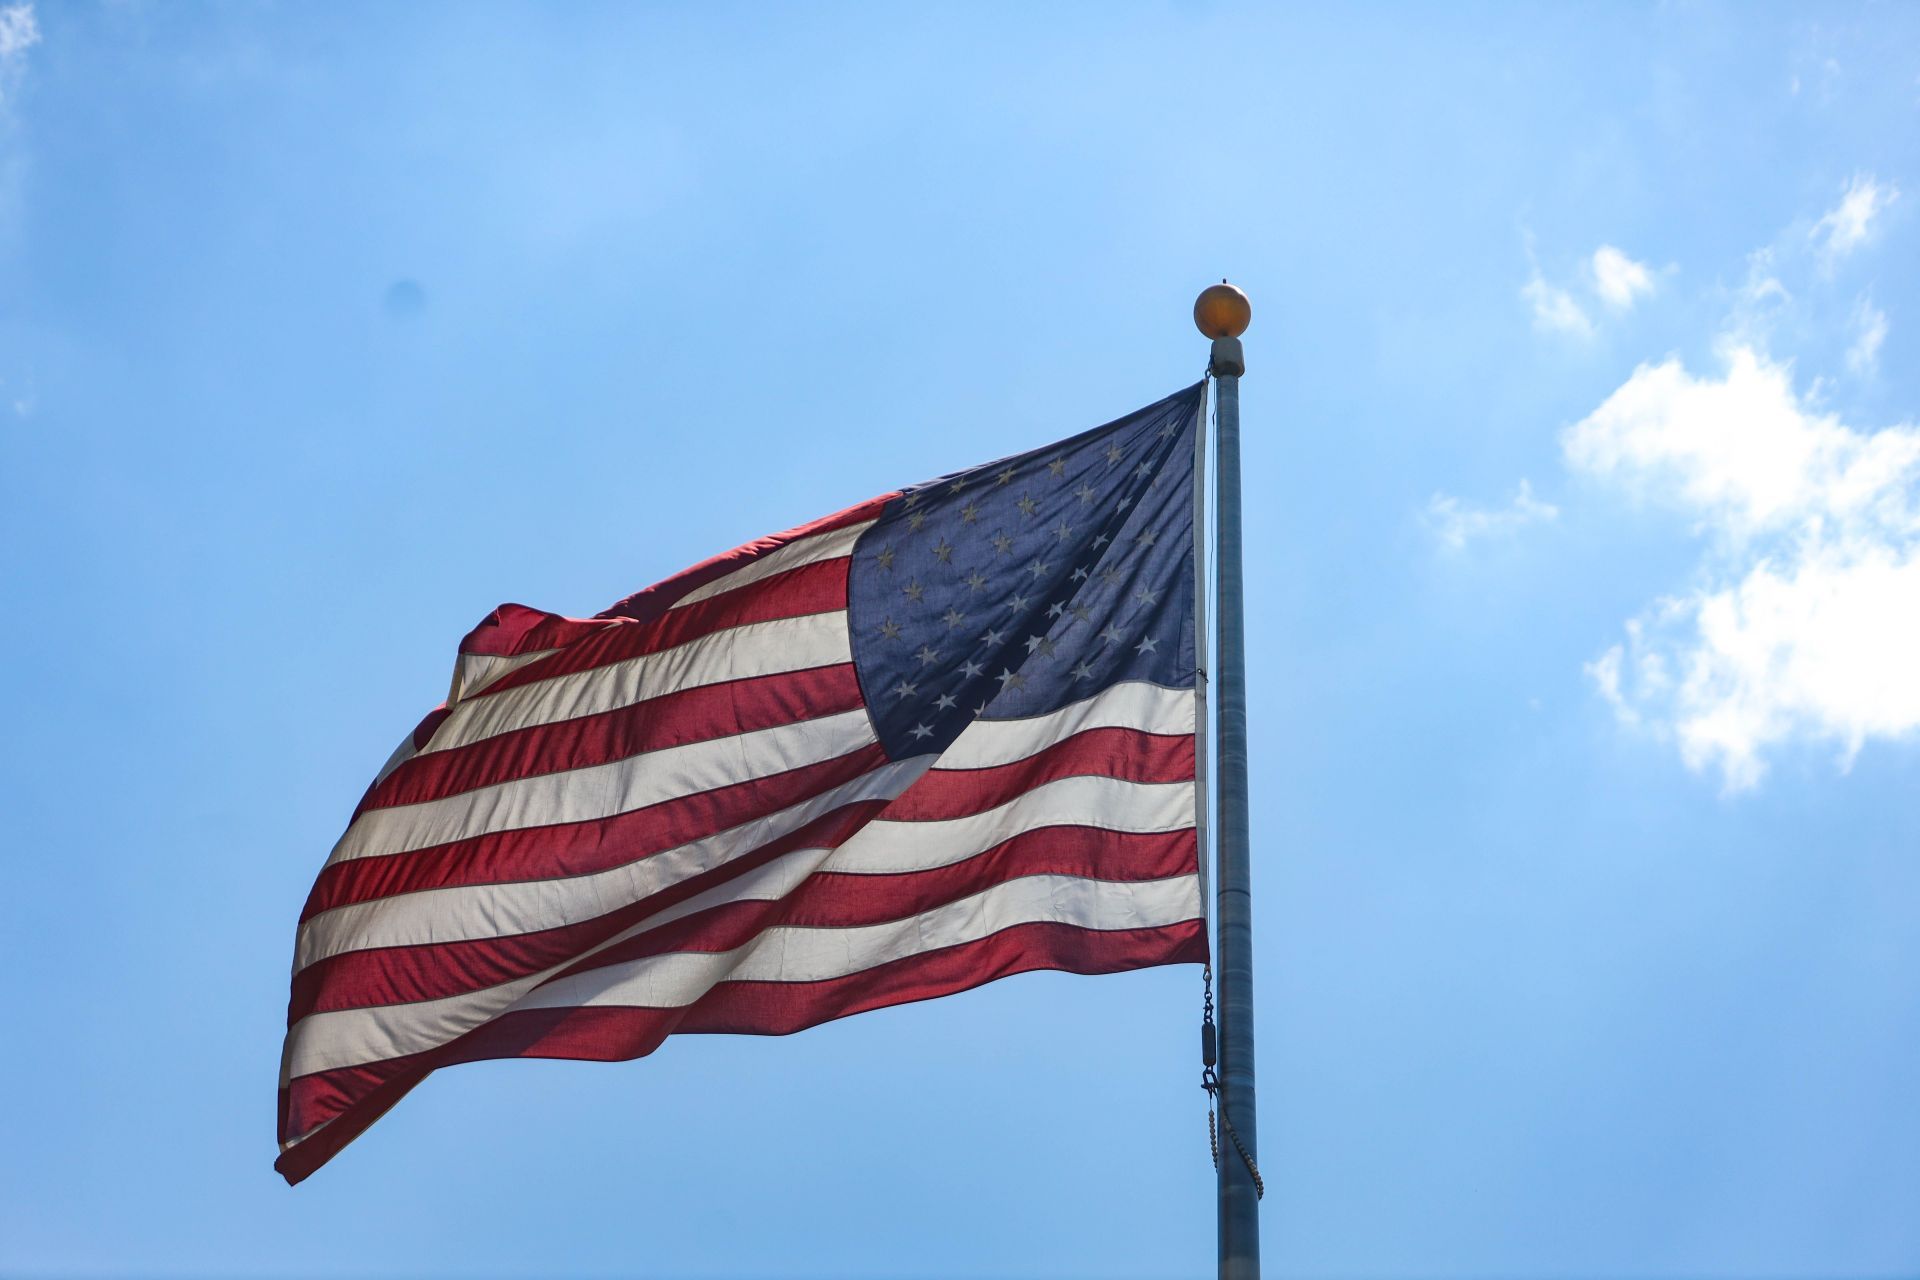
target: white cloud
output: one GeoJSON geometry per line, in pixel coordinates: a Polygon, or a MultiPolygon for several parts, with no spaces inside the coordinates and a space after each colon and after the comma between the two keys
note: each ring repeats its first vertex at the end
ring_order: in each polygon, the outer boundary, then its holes
{"type": "Polygon", "coordinates": [[[0,4],[0,252],[8,247],[18,203],[18,193],[24,182],[25,157],[13,143],[14,126],[12,104],[25,73],[28,52],[41,38],[33,7],[30,3],[0,4]]]}
{"type": "Polygon", "coordinates": [[[1602,695],[1620,718],[1629,723],[1637,722],[1638,714],[1622,694],[1621,674],[1623,661],[1623,647],[1616,643],[1604,651],[1600,657],[1584,666],[1583,670],[1595,683],[1602,695]]]}
{"type": "Polygon", "coordinates": [[[13,87],[13,82],[23,67],[27,50],[41,40],[33,7],[29,2],[0,6],[0,94],[7,94],[13,87]]]}
{"type": "Polygon", "coordinates": [[[1602,244],[1593,254],[1590,267],[1595,291],[1608,306],[1623,311],[1631,308],[1639,296],[1652,293],[1654,280],[1647,266],[1634,260],[1615,246],[1602,244]]]}
{"type": "Polygon", "coordinates": [[[1568,291],[1551,285],[1536,270],[1522,290],[1522,297],[1530,305],[1535,327],[1542,331],[1568,334],[1583,338],[1593,336],[1594,324],[1568,291]]]}
{"type": "Polygon", "coordinates": [[[1797,737],[1837,743],[1848,762],[1869,739],[1905,737],[1920,728],[1920,430],[1908,425],[1868,432],[1819,411],[1795,391],[1791,368],[1748,346],[1734,345],[1721,377],[1693,376],[1676,360],[1642,366],[1593,413],[1563,434],[1563,451],[1570,467],[1691,514],[1708,546],[1694,590],[1657,603],[1627,625],[1627,639],[1587,666],[1588,675],[1623,720],[1673,735],[1688,766],[1718,768],[1729,791],[1751,788],[1764,776],[1767,751],[1797,737]]]}
{"type": "Polygon", "coordinates": [[[1614,313],[1629,312],[1640,298],[1654,293],[1657,281],[1651,269],[1612,244],[1603,244],[1584,262],[1578,275],[1585,302],[1571,289],[1550,282],[1542,272],[1535,257],[1531,233],[1525,235],[1530,274],[1520,293],[1530,309],[1535,329],[1589,340],[1597,334],[1597,324],[1588,306],[1595,301],[1614,313]]]}
{"type": "Polygon", "coordinates": [[[1883,186],[1870,175],[1858,175],[1851,181],[1839,205],[1823,216],[1814,226],[1810,235],[1820,246],[1829,266],[1865,244],[1873,234],[1875,221],[1898,199],[1898,189],[1891,185],[1883,186]]]}
{"type": "Polygon", "coordinates": [[[1733,293],[1726,328],[1728,341],[1763,348],[1771,332],[1781,320],[1795,309],[1796,299],[1780,278],[1783,267],[1780,254],[1774,247],[1765,247],[1748,255],[1746,279],[1733,293]]]}
{"type": "Polygon", "coordinates": [[[0,58],[9,58],[17,55],[38,42],[40,37],[31,3],[17,3],[0,7],[0,58]]]}
{"type": "Polygon", "coordinates": [[[1847,367],[1858,376],[1870,374],[1877,369],[1880,352],[1887,336],[1889,327],[1887,315],[1868,298],[1862,297],[1856,305],[1853,319],[1854,339],[1846,354],[1847,367]]]}
{"type": "Polygon", "coordinates": [[[1466,506],[1455,497],[1436,493],[1429,502],[1426,513],[1428,524],[1441,544],[1450,550],[1461,551],[1474,539],[1512,534],[1528,524],[1554,520],[1559,514],[1557,507],[1536,499],[1527,480],[1521,479],[1511,504],[1499,509],[1482,509],[1466,506]]]}

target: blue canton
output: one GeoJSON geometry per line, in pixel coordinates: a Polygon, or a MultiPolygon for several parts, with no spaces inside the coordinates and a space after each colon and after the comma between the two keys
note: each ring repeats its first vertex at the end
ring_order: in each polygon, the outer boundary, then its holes
{"type": "Polygon", "coordinates": [[[944,751],[975,717],[1018,718],[1051,712],[1124,680],[1187,688],[1194,684],[1193,460],[1205,397],[1201,383],[1133,414],[1055,445],[915,486],[891,502],[854,548],[848,613],[856,671],[879,738],[891,757],[900,758],[944,751]]]}

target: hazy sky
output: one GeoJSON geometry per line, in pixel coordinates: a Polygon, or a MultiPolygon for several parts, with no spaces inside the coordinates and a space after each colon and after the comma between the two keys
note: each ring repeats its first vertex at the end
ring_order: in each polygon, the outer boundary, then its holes
{"type": "Polygon", "coordinates": [[[488,1062],[438,1074],[314,1179],[290,1191],[273,1172],[273,1106],[294,923],[312,876],[392,743],[443,695],[457,638],[502,600],[584,615],[711,553],[886,490],[1074,433],[1192,383],[1206,358],[1187,311],[1200,286],[1231,275],[1255,301],[1244,388],[1265,1253],[1276,1276],[1894,1276],[1920,1272],[1920,376],[1920,9],[1902,5],[988,6],[205,5],[0,3],[0,574],[10,610],[4,712],[6,1046],[0,1080],[0,1273],[99,1275],[1203,1276],[1214,1227],[1190,967],[1095,979],[1039,974],[774,1040],[690,1036],[635,1064],[488,1062]]]}

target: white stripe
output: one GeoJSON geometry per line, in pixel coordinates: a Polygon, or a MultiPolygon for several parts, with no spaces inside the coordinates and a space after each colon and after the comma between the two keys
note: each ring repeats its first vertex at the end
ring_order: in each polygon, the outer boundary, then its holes
{"type": "Polygon", "coordinates": [[[745,625],[705,635],[669,649],[476,697],[455,706],[420,754],[457,748],[514,730],[607,712],[683,689],[852,661],[844,609],[745,625]]]}
{"type": "MultiPolygon", "coordinates": [[[[298,934],[295,969],[353,950],[460,942],[525,934],[593,919],[632,904],[762,846],[847,803],[897,797],[922,775],[928,757],[916,757],[881,769],[779,813],[607,871],[570,878],[428,890],[339,907],[309,919],[298,934]]],[[[1039,786],[986,813],[958,819],[909,823],[883,819],[869,824],[836,850],[826,870],[853,873],[900,873],[940,868],[981,853],[1019,834],[1056,825],[1079,825],[1125,832],[1165,832],[1193,826],[1192,783],[1144,784],[1097,777],[1070,777],[1039,786]]],[[[712,891],[724,898],[732,880],[712,891]]]]}
{"type": "Polygon", "coordinates": [[[1194,825],[1193,783],[1142,783],[1090,775],[1061,778],[1034,788],[991,810],[963,817],[931,821],[874,820],[839,847],[825,870],[862,874],[889,874],[922,871],[950,865],[991,849],[1018,834],[1054,826],[1082,826],[1128,833],[1160,833],[1190,828],[1194,825]]]}
{"type": "Polygon", "coordinates": [[[373,785],[377,786],[402,765],[415,756],[414,734],[410,731],[389,756],[376,775],[373,785]]]}
{"type": "MultiPolygon", "coordinates": [[[[357,1009],[308,1015],[290,1032],[282,1063],[281,1085],[294,1075],[324,1068],[299,1068],[300,1055],[315,1044],[329,1044],[342,1034],[353,1034],[360,1015],[392,1018],[396,1009],[419,1008],[452,1038],[488,1021],[513,1005],[514,1001],[558,971],[689,912],[725,901],[735,884],[749,880],[745,875],[697,895],[701,908],[688,908],[686,904],[656,912],[598,944],[535,973],[477,991],[431,1000],[383,1007],[384,1011],[357,1009]]],[[[846,786],[727,835],[682,847],[640,866],[658,871],[663,887],[777,839],[827,811],[871,794],[884,796],[905,790],[925,769],[924,761],[910,760],[887,765],[846,786]],[[765,829],[756,837],[752,830],[757,826],[765,829]]],[[[804,848],[776,860],[801,865],[817,864],[829,850],[804,848]]],[[[367,905],[378,908],[404,903],[416,894],[367,905]]],[[[334,1065],[351,1065],[355,1060],[344,1060],[334,1065]]],[[[764,879],[748,882],[763,887],[764,879]]]]}
{"type": "Polygon", "coordinates": [[[329,864],[370,856],[400,853],[491,833],[605,818],[671,800],[837,758],[876,741],[865,709],[856,710],[713,740],[665,748],[631,758],[552,774],[521,778],[434,800],[363,812],[350,826],[330,855],[329,864]]]}
{"type": "Polygon", "coordinates": [[[968,769],[998,766],[1024,759],[1062,739],[1087,730],[1108,727],[1128,728],[1156,734],[1191,735],[1194,727],[1193,693],[1191,687],[1176,689],[1139,680],[1112,685],[1098,694],[1050,713],[1015,719],[976,719],[936,761],[941,769],[968,769]]]}
{"type": "Polygon", "coordinates": [[[815,982],[848,976],[886,963],[989,937],[1010,927],[1032,923],[1058,923],[1100,932],[1159,927],[1197,918],[1199,911],[1197,879],[1193,874],[1146,882],[1114,882],[1059,875],[1036,875],[1003,882],[971,896],[898,921],[851,928],[775,927],[727,953],[675,952],[576,974],[542,987],[514,1006],[518,1009],[612,1006],[681,1007],[695,1002],[720,981],[815,982]]]}
{"type": "Polygon", "coordinates": [[[876,521],[867,521],[840,529],[804,537],[754,559],[741,568],[690,592],[671,607],[678,609],[779,573],[805,565],[849,555],[858,539],[876,521]]]}
{"type": "Polygon", "coordinates": [[[448,698],[449,707],[474,696],[504,675],[558,652],[557,647],[515,655],[496,655],[462,654],[458,656],[448,698]]]}
{"type": "Polygon", "coordinates": [[[337,1115],[327,1119],[306,1132],[290,1140],[279,1142],[279,1150],[283,1153],[313,1137],[341,1117],[337,1115]]]}
{"type": "MultiPolygon", "coordinates": [[[[577,974],[534,990],[507,1010],[583,1006],[685,1007],[723,980],[806,982],[847,976],[888,962],[978,940],[1019,924],[1049,922],[1102,931],[1160,927],[1199,917],[1198,877],[1186,875],[1152,882],[1108,882],[1068,876],[1025,876],[899,922],[845,929],[776,927],[729,953],[669,953],[577,974]]],[[[444,1000],[310,1015],[290,1033],[286,1072],[291,1077],[421,1052],[447,1042],[495,1015],[468,996],[444,1000]]]]}
{"type": "Polygon", "coordinates": [[[353,950],[457,942],[530,933],[596,918],[646,898],[761,847],[842,806],[868,800],[890,800],[908,788],[926,769],[926,757],[890,764],[782,810],[701,839],[601,872],[566,878],[426,890],[342,906],[315,916],[303,923],[297,938],[295,972],[318,961],[353,950]]]}
{"type": "MultiPolygon", "coordinates": [[[[900,794],[866,787],[863,779],[836,791],[818,808],[813,800],[761,820],[771,833],[747,842],[755,823],[610,871],[571,878],[429,890],[338,908],[310,919],[300,932],[297,967],[351,950],[508,936],[594,918],[677,882],[683,864],[691,875],[797,827],[842,802],[900,794]],[[736,852],[710,856],[710,848],[736,852]]],[[[1018,720],[976,721],[944,755],[915,757],[916,774],[937,761],[939,771],[1014,762],[1086,729],[1117,727],[1167,734],[1191,729],[1192,702],[1184,692],[1131,681],[1050,714],[1018,720]]],[[[1059,779],[993,811],[1008,824],[999,839],[1058,821],[1133,831],[1171,830],[1191,824],[1191,783],[1170,784],[1170,791],[1138,790],[1141,785],[1096,778],[1059,779]],[[1067,794],[1077,798],[1081,808],[1059,803],[1067,794]],[[1167,806],[1186,805],[1185,817],[1167,806]]],[[[925,847],[924,867],[945,865],[992,847],[990,824],[983,817],[912,824],[907,843],[925,847]]],[[[861,861],[878,856],[880,838],[855,835],[844,870],[882,867],[861,861]]],[[[888,833],[903,824],[885,820],[878,825],[888,833]]]]}

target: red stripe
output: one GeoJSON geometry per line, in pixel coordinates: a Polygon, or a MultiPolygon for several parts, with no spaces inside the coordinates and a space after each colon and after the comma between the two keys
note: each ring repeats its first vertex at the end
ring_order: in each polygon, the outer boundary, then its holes
{"type": "Polygon", "coordinates": [[[467,655],[508,657],[562,647],[618,623],[609,618],[575,619],[509,602],[498,607],[460,641],[459,652],[467,655]]]}
{"type": "MultiPolygon", "coordinates": [[[[718,905],[628,940],[558,972],[556,977],[671,951],[727,951],[769,927],[858,927],[916,915],[1012,879],[1039,874],[1060,874],[1112,881],[1148,881],[1196,871],[1194,830],[1141,834],[1070,825],[1023,833],[961,863],[925,871],[876,875],[817,873],[781,901],[756,900],[718,905]]],[[[741,858],[607,915],[548,930],[505,937],[347,952],[308,966],[295,976],[288,1025],[312,1013],[434,999],[475,991],[548,969],[663,910],[797,848],[835,848],[884,807],[871,802],[842,809],[741,858]]]]}
{"type": "Polygon", "coordinates": [[[1033,875],[1062,874],[1115,882],[1147,882],[1197,872],[1194,830],[1153,834],[1119,833],[1088,827],[1057,827],[1020,834],[979,855],[945,867],[895,874],[816,873],[783,899],[742,901],[722,904],[629,939],[566,968],[541,985],[584,972],[673,952],[723,952],[739,948],[770,928],[855,928],[883,924],[922,914],[1008,882],[1033,875]]]}
{"type": "Polygon", "coordinates": [[[607,625],[562,650],[507,673],[475,696],[476,701],[517,687],[661,651],[734,627],[846,609],[849,559],[842,557],[801,565],[675,610],[649,621],[607,625]]]}
{"type": "Polygon", "coordinates": [[[598,615],[603,618],[620,617],[646,622],[661,616],[686,595],[780,548],[818,534],[830,532],[878,517],[886,504],[900,494],[891,492],[781,533],[763,537],[713,557],[626,598],[598,615]]]}
{"type": "Polygon", "coordinates": [[[416,727],[411,736],[412,746],[416,751],[424,747],[430,739],[432,735],[451,713],[451,709],[443,702],[428,713],[416,727]]]}
{"type": "Polygon", "coordinates": [[[1042,784],[1069,776],[1094,775],[1141,783],[1190,782],[1196,774],[1192,735],[1156,735],[1133,729],[1110,727],[1084,731],[1055,743],[1029,757],[1005,765],[976,769],[933,768],[897,799],[884,816],[892,821],[932,821],[969,816],[993,809],[1042,784]]]}
{"type": "Polygon", "coordinates": [[[411,758],[371,791],[354,816],[367,810],[420,803],[516,779],[611,763],[661,749],[740,734],[858,709],[863,704],[853,664],[847,663],[683,689],[599,714],[520,728],[459,747],[411,758]]]}
{"type": "MultiPolygon", "coordinates": [[[[450,714],[448,706],[444,702],[432,710],[422,719],[409,736],[408,744],[413,751],[420,750],[450,714]]],[[[367,799],[379,785],[381,780],[377,777],[370,785],[359,803],[362,808],[366,803],[367,799]]],[[[356,817],[360,810],[356,807],[356,817]]]]}
{"type": "Polygon", "coordinates": [[[294,976],[288,1026],[311,1013],[425,1000],[482,989],[548,969],[663,910],[796,848],[837,846],[884,809],[885,801],[861,801],[832,811],[785,836],[608,914],[557,928],[504,937],[346,952],[308,965],[294,976]]]}
{"type": "Polygon", "coordinates": [[[402,853],[358,858],[331,864],[321,871],[301,916],[302,922],[335,907],[426,889],[579,876],[619,866],[774,813],[860,777],[889,762],[885,750],[877,742],[832,759],[674,799],[600,819],[490,833],[402,853]]]}
{"type": "Polygon", "coordinates": [[[648,1055],[671,1033],[788,1034],[855,1013],[954,994],[1012,974],[1045,968],[1091,975],[1207,959],[1204,923],[1197,919],[1159,928],[1099,932],[1055,923],[1022,924],[980,940],[899,960],[846,977],[811,983],[724,982],[693,1006],[675,1009],[603,1007],[524,1011],[508,1014],[433,1052],[379,1065],[380,1071],[352,1068],[300,1077],[281,1093],[282,1131],[305,1132],[332,1118],[332,1123],[280,1156],[275,1165],[290,1184],[302,1181],[351,1141],[434,1068],[461,1062],[513,1057],[537,1057],[616,1061],[648,1055]]]}

